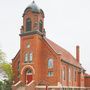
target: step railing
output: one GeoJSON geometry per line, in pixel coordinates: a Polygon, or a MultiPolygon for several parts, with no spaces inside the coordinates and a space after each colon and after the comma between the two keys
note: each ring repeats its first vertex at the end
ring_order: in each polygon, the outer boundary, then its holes
{"type": "Polygon", "coordinates": [[[18,81],[16,84],[12,85],[12,90],[17,90],[18,87],[22,86],[22,81],[18,81]]]}
{"type": "Polygon", "coordinates": [[[34,80],[32,81],[28,84],[26,86],[26,90],[35,90],[35,81],[34,80]]]}

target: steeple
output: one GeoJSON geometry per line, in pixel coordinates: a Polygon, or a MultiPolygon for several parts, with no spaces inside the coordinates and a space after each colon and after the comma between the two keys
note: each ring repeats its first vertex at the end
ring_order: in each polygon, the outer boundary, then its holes
{"type": "Polygon", "coordinates": [[[36,2],[33,0],[33,4],[34,3],[36,2]]]}
{"type": "Polygon", "coordinates": [[[32,3],[26,7],[25,11],[24,9],[23,20],[23,25],[21,29],[21,34],[19,35],[27,35],[38,34],[42,36],[46,35],[45,34],[44,25],[44,14],[43,10],[38,7],[35,2],[36,1],[32,1],[32,3]]]}
{"type": "Polygon", "coordinates": [[[26,12],[27,8],[29,10],[30,8],[32,12],[36,12],[40,13],[40,9],[36,4],[34,0],[30,5],[29,4],[25,10],[26,12]]]}

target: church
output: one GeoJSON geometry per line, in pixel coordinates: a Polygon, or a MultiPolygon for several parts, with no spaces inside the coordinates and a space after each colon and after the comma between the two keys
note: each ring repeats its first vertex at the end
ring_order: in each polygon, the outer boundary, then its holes
{"type": "Polygon", "coordinates": [[[80,52],[79,48],[80,48],[77,44],[76,49],[76,57],[73,57],[69,52],[46,37],[46,31],[44,28],[44,16],[45,18],[44,11],[40,8],[38,7],[34,1],[24,10],[23,17],[23,25],[21,26],[20,33],[20,49],[16,55],[12,60],[12,65],[14,76],[13,84],[12,89],[15,90],[47,90],[48,87],[48,90],[61,90],[57,88],[64,87],[69,87],[71,88],[76,87],[74,88],[81,87],[85,87],[86,83],[88,83],[88,88],[90,85],[90,76],[85,74],[85,69],[81,66],[80,61],[80,52]]]}

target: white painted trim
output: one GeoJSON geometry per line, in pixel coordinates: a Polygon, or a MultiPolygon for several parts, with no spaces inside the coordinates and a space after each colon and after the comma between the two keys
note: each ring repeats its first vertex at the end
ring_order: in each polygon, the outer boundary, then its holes
{"type": "Polygon", "coordinates": [[[34,84],[34,80],[33,80],[28,84],[25,86],[30,86],[33,82],[34,84]]]}
{"type": "Polygon", "coordinates": [[[22,82],[23,81],[19,81],[14,85],[12,86],[16,86],[22,82]]]}
{"type": "MultiPolygon", "coordinates": [[[[62,88],[59,86],[48,86],[48,88],[62,88]]],[[[46,88],[46,86],[36,86],[36,88],[46,88]]]]}
{"type": "Polygon", "coordinates": [[[36,88],[46,88],[46,86],[36,86],[36,88]]]}
{"type": "Polygon", "coordinates": [[[34,68],[30,65],[26,65],[22,68],[21,73],[22,76],[24,69],[29,67],[33,70],[33,74],[35,74],[35,72],[34,68]]]}
{"type": "MultiPolygon", "coordinates": [[[[48,86],[48,88],[54,88],[52,89],[57,88],[82,88],[80,89],[89,88],[90,90],[90,87],[80,87],[68,86],[61,86],[63,87],[59,86],[48,86]]],[[[46,88],[46,86],[36,86],[36,88],[46,88]]]]}

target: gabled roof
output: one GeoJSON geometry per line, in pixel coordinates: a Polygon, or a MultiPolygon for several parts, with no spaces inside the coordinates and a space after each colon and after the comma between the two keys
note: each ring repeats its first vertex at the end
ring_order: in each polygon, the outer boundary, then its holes
{"type": "Polygon", "coordinates": [[[20,49],[16,55],[12,60],[16,60],[15,59],[20,53],[20,49]]]}
{"type": "Polygon", "coordinates": [[[85,78],[90,78],[90,74],[85,73],[85,78]]]}
{"type": "Polygon", "coordinates": [[[81,63],[78,63],[74,57],[66,50],[52,41],[45,37],[44,38],[44,39],[48,44],[57,54],[61,54],[61,59],[66,62],[71,64],[77,67],[82,68],[80,64],[81,63]]]}

